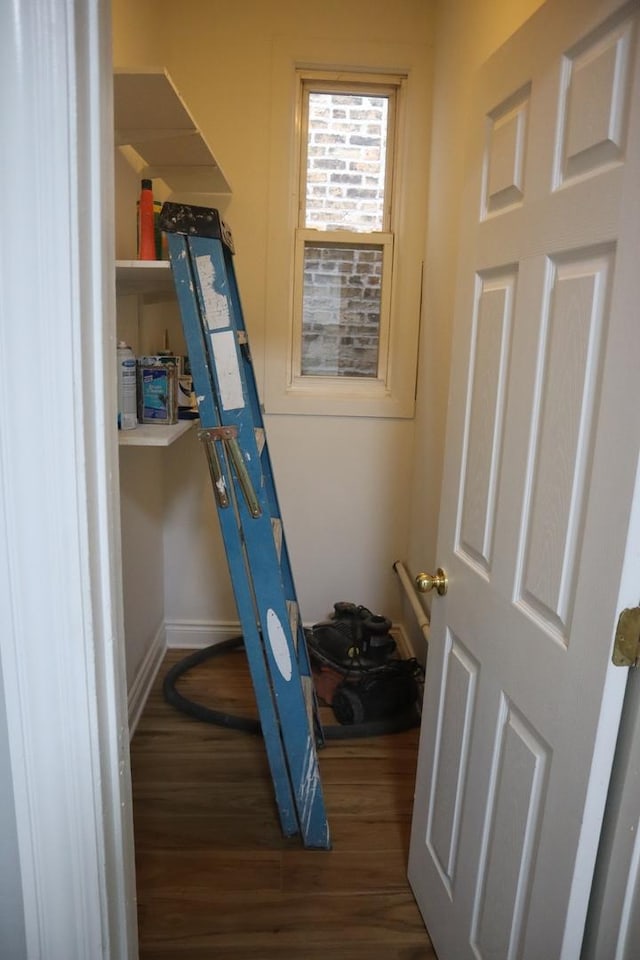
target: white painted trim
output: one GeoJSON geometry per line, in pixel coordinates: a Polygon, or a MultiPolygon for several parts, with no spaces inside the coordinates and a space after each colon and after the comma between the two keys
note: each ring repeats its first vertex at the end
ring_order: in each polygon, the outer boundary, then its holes
{"type": "Polygon", "coordinates": [[[129,738],[133,737],[152,688],[163,662],[167,649],[201,649],[237,636],[241,634],[241,626],[236,622],[192,621],[168,620],[162,624],[147,651],[131,685],[128,696],[129,738]]]}
{"type": "Polygon", "coordinates": [[[4,364],[0,385],[0,409],[15,413],[18,396],[21,415],[4,415],[0,437],[0,645],[10,756],[9,782],[14,796],[20,872],[11,882],[22,894],[27,957],[42,960],[131,960],[137,956],[134,865],[119,564],[119,530],[114,417],[115,405],[111,69],[109,0],[41,0],[0,5],[0,68],[4,149],[0,154],[5,229],[0,233],[0,353],[17,361],[4,364]]]}
{"type": "Polygon", "coordinates": [[[236,637],[242,634],[242,629],[239,622],[232,622],[173,620],[165,620],[166,646],[170,649],[198,649],[236,637]]]}
{"type": "Polygon", "coordinates": [[[129,739],[132,739],[165,655],[167,647],[166,638],[166,631],[164,623],[157,632],[145,655],[142,662],[139,666],[128,694],[129,739]]]}
{"type": "MultiPolygon", "coordinates": [[[[165,620],[166,649],[200,649],[242,635],[242,629],[239,622],[233,622],[170,620],[165,620]]],[[[403,624],[394,624],[391,631],[397,643],[398,649],[403,658],[411,658],[415,656],[413,644],[403,624]]]]}
{"type": "Polygon", "coordinates": [[[392,625],[391,633],[396,641],[397,649],[403,659],[408,659],[417,658],[415,649],[413,643],[409,634],[402,623],[396,623],[392,625]]]}

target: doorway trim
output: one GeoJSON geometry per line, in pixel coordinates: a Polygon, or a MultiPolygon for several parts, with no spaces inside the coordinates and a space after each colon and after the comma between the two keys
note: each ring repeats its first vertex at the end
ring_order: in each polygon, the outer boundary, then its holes
{"type": "Polygon", "coordinates": [[[26,956],[131,960],[137,956],[134,856],[121,589],[117,435],[115,428],[115,306],[113,234],[113,136],[111,100],[111,29],[109,0],[41,0],[0,5],[4,150],[0,155],[4,193],[0,257],[0,348],[5,359],[0,386],[3,417],[0,439],[0,588],[0,652],[9,743],[9,779],[13,790],[20,876],[8,879],[24,907],[26,956]]]}

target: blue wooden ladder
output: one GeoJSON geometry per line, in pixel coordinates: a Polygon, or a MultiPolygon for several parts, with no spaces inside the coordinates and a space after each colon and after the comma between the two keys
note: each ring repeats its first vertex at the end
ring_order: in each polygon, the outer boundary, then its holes
{"type": "Polygon", "coordinates": [[[262,415],[233,264],[233,239],[216,209],[165,202],[161,214],[161,227],[168,235],[170,258],[199,410],[201,428],[198,433],[205,450],[258,709],[283,833],[289,837],[299,833],[305,846],[327,849],[331,846],[315,748],[323,741],[309,660],[277,498],[262,415]]]}

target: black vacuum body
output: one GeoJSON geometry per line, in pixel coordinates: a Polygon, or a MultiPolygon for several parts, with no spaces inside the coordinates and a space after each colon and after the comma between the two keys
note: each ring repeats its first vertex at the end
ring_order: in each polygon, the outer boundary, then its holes
{"type": "Polygon", "coordinates": [[[391,623],[387,618],[371,613],[367,608],[343,601],[334,604],[334,616],[314,625],[306,635],[311,656],[319,662],[350,674],[368,672],[384,666],[396,651],[396,643],[390,633],[391,623]]]}
{"type": "MultiPolygon", "coordinates": [[[[323,739],[329,740],[379,736],[404,731],[420,724],[419,701],[423,672],[416,660],[399,660],[389,620],[353,603],[337,602],[332,617],[305,631],[317,698],[332,708],[338,723],[322,728],[323,739]]],[[[219,656],[242,645],[244,639],[240,636],[194,652],[173,666],[164,677],[163,690],[166,701],[179,710],[201,721],[261,735],[260,721],[247,717],[233,715],[203,705],[189,699],[178,688],[179,680],[191,670],[208,660],[219,656]]]]}
{"type": "Polygon", "coordinates": [[[334,604],[334,612],[330,618],[315,625],[306,633],[317,696],[331,707],[339,724],[358,725],[393,719],[415,709],[419,695],[418,677],[421,671],[415,660],[398,660],[396,643],[391,634],[391,622],[383,616],[373,614],[368,608],[348,602],[342,601],[334,604]]]}

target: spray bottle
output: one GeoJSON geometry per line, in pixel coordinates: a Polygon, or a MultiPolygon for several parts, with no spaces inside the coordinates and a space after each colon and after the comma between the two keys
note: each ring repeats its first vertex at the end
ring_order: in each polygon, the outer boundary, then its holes
{"type": "Polygon", "coordinates": [[[117,347],[118,385],[118,428],[124,430],[137,428],[137,368],[136,359],[131,348],[123,341],[119,341],[117,347]]]}

